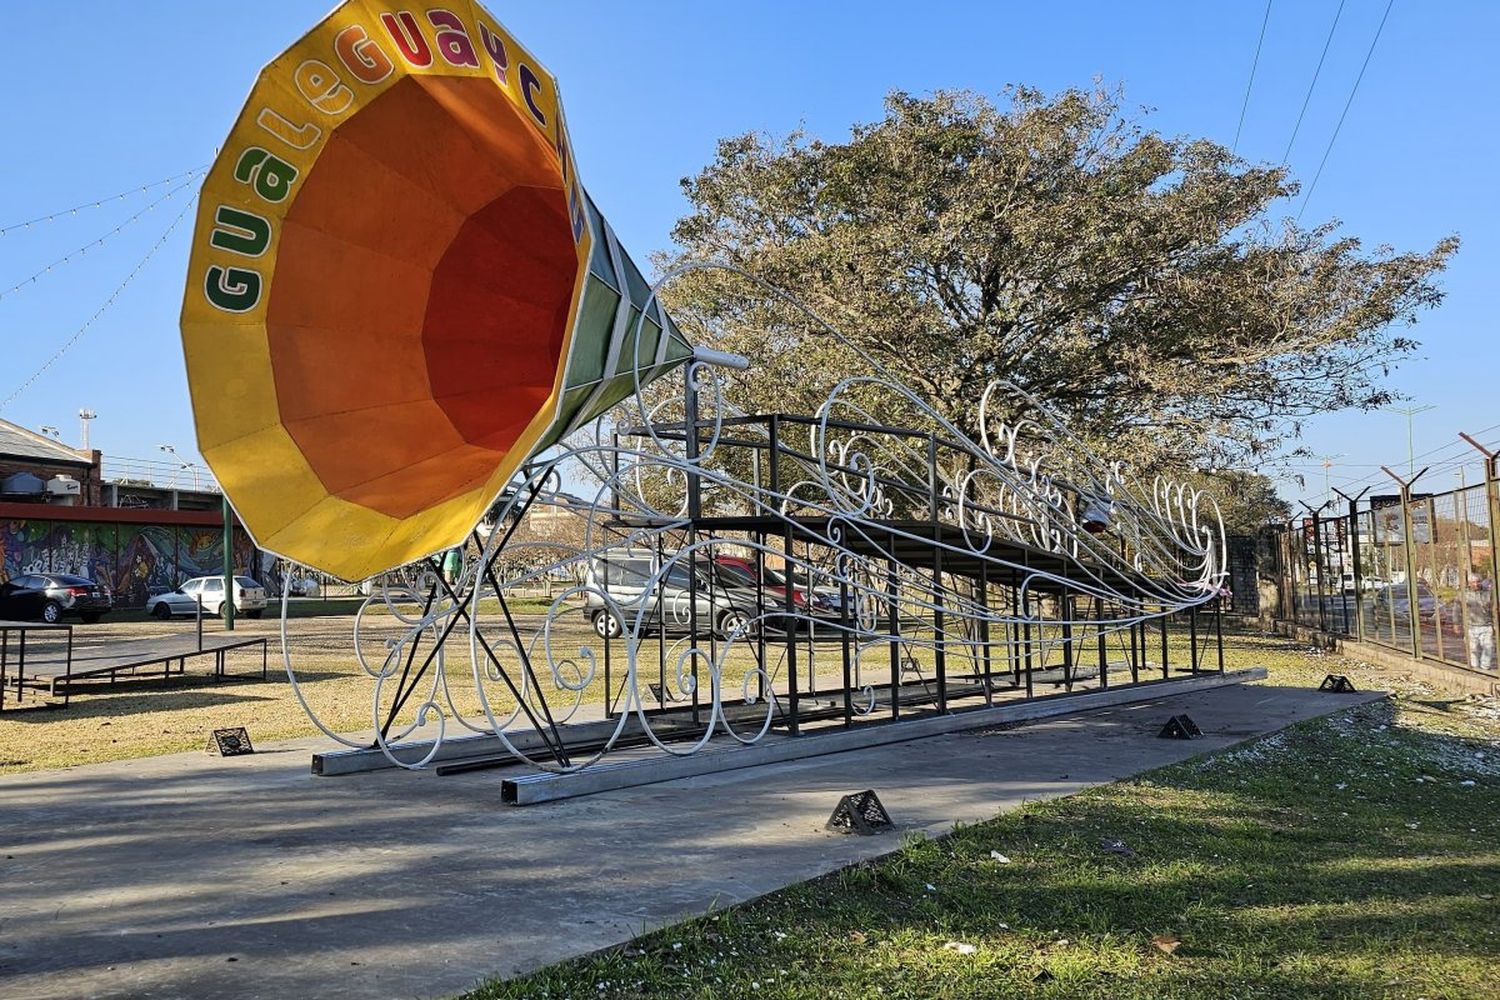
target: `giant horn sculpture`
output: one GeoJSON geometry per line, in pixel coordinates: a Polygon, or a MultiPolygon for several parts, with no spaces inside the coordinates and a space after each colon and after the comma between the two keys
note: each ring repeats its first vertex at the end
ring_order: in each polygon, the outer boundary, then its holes
{"type": "Polygon", "coordinates": [[[359,579],[462,542],[522,463],[693,354],[579,183],[556,81],[485,9],[463,0],[432,7],[348,0],[263,70],[202,187],[180,325],[200,449],[247,529],[262,548],[346,579],[359,579]]]}

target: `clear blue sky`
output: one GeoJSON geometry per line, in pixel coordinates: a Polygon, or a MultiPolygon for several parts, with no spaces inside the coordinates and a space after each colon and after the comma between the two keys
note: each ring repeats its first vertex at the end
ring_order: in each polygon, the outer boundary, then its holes
{"type": "MultiPolygon", "coordinates": [[[[780,134],[797,126],[836,140],[855,122],[874,119],[886,91],[964,87],[994,93],[1011,81],[1053,90],[1103,80],[1125,85],[1128,102],[1154,109],[1149,121],[1160,131],[1233,141],[1265,7],[1264,2],[930,3],[488,3],[488,7],[559,77],[583,180],[638,260],[664,245],[684,205],[677,182],[710,160],[717,138],[752,129],[780,134]]],[[[1494,178],[1500,117],[1492,96],[1500,3],[1397,1],[1303,221],[1336,218],[1369,244],[1423,249],[1453,231],[1465,245],[1444,280],[1448,300],[1415,328],[1424,350],[1393,376],[1395,386],[1434,410],[1416,418],[1416,450],[1456,454],[1455,433],[1500,425],[1500,354],[1493,345],[1492,296],[1500,262],[1500,218],[1494,178]]],[[[271,0],[247,4],[7,1],[7,57],[0,65],[0,133],[6,137],[0,227],[186,171],[210,161],[260,68],[321,17],[329,3],[271,0]]],[[[76,444],[79,406],[96,409],[91,442],[113,456],[157,458],[161,442],[191,452],[193,434],[176,327],[186,265],[189,217],[80,340],[0,415],[28,426],[55,424],[76,444]]],[[[180,191],[81,257],[0,298],[0,400],[9,396],[94,314],[189,201],[196,187],[180,191]]],[[[1251,160],[1279,162],[1337,7],[1337,0],[1279,0],[1273,6],[1238,149],[1251,160]]],[[[1318,165],[1386,5],[1385,0],[1348,0],[1289,163],[1305,181],[1318,165]]],[[[53,223],[0,236],[0,292],[125,221],[170,185],[53,223]]],[[[1305,428],[1304,443],[1319,455],[1335,455],[1334,484],[1406,462],[1406,420],[1390,413],[1320,417],[1305,428]]],[[[1321,462],[1307,467],[1309,497],[1324,491],[1321,462]]],[[[1449,470],[1433,486],[1454,483],[1449,470]]]]}

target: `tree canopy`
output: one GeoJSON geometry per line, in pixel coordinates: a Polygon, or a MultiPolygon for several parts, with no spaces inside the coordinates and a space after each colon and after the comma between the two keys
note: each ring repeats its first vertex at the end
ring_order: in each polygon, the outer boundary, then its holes
{"type": "Polygon", "coordinates": [[[798,297],[840,330],[857,349],[842,346],[802,313],[732,273],[691,271],[670,285],[665,299],[693,337],[751,357],[751,368],[733,375],[735,397],[753,408],[812,411],[840,378],[870,372],[861,352],[925,396],[948,420],[973,433],[979,396],[991,379],[1004,378],[1055,406],[1085,439],[1128,448],[1136,462],[1159,468],[1198,469],[1246,465],[1286,449],[1306,415],[1343,409],[1379,407],[1396,398],[1385,377],[1418,346],[1402,329],[1442,299],[1437,279],[1459,242],[1452,236],[1425,250],[1368,249],[1332,221],[1305,228],[1271,213],[1299,188],[1282,167],[1248,164],[1210,140],[1164,137],[1124,110],[1118,92],[1070,90],[1054,95],[1013,87],[1000,104],[973,93],[889,94],[882,120],[855,126],[847,142],[748,134],[721,140],[714,161],[682,185],[692,208],[672,232],[680,251],[658,258],[662,270],[698,260],[730,263],[798,297]]]}

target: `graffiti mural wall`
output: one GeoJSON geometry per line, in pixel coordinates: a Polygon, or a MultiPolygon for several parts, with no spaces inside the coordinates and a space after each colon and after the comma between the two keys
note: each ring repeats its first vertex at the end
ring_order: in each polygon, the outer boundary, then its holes
{"type": "MultiPolygon", "coordinates": [[[[189,578],[222,572],[223,541],[221,528],[195,525],[147,524],[0,518],[0,582],[24,573],[51,572],[80,575],[108,585],[114,593],[117,606],[143,606],[150,594],[172,589],[189,578]]],[[[254,575],[261,562],[245,533],[236,530],[234,564],[238,571],[254,575]]]]}

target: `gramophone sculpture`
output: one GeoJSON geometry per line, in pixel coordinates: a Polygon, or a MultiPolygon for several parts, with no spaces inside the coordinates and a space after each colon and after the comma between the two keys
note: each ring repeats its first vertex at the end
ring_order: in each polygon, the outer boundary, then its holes
{"type": "Polygon", "coordinates": [[[462,542],[521,463],[692,354],[578,181],[555,79],[486,10],[464,0],[433,7],[347,0],[262,72],[202,188],[181,323],[200,450],[260,547],[346,579],[361,578],[462,542]]]}

